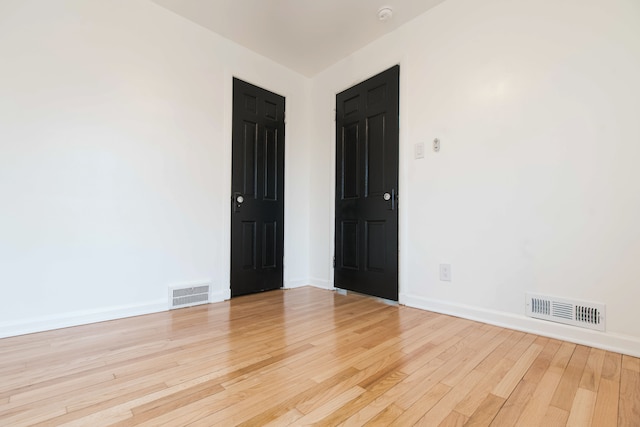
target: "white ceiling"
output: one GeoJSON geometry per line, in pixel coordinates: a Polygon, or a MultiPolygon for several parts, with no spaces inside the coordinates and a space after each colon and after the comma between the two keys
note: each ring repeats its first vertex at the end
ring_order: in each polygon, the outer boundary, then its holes
{"type": "Polygon", "coordinates": [[[204,27],[302,74],[310,77],[383,35],[395,29],[445,0],[151,0],[156,3],[204,27]],[[385,23],[378,20],[378,10],[383,6],[390,6],[393,10],[393,18],[385,23]]]}

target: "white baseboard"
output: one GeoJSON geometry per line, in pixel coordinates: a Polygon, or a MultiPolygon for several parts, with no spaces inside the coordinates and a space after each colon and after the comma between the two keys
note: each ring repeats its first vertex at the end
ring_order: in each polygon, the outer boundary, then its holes
{"type": "MultiPolygon", "coordinates": [[[[134,305],[125,305],[93,310],[84,310],[57,315],[47,316],[12,322],[4,322],[0,323],[0,338],[15,336],[39,332],[100,322],[166,311],[169,309],[167,300],[161,299],[142,304],[134,305]]],[[[231,298],[231,293],[230,289],[224,289],[217,292],[212,292],[209,297],[209,303],[222,302],[231,298]]]]}
{"type": "Polygon", "coordinates": [[[142,304],[134,305],[118,306],[94,310],[85,310],[50,316],[46,316],[11,322],[4,322],[0,323],[0,338],[15,336],[81,325],[136,316],[160,312],[168,310],[168,304],[166,299],[161,299],[142,304]]]}
{"type": "Polygon", "coordinates": [[[629,355],[640,358],[640,338],[619,334],[589,330],[531,318],[510,313],[502,312],[476,307],[436,300],[401,293],[399,300],[400,304],[416,308],[454,316],[516,330],[612,351],[629,355]]]}
{"type": "Polygon", "coordinates": [[[335,289],[332,283],[331,283],[327,280],[315,278],[311,278],[308,284],[311,286],[317,287],[318,288],[330,290],[334,290],[335,289]]]}
{"type": "Polygon", "coordinates": [[[218,292],[212,293],[210,295],[209,302],[212,303],[220,302],[231,299],[231,292],[230,288],[227,288],[222,290],[218,292]]]}
{"type": "MultiPolygon", "coordinates": [[[[454,316],[516,330],[626,354],[640,358],[640,338],[619,334],[595,331],[558,324],[513,314],[404,294],[400,294],[399,303],[412,307],[454,316]]],[[[106,309],[77,311],[60,315],[39,317],[20,321],[0,323],[0,338],[8,337],[111,320],[166,311],[168,307],[165,299],[148,302],[144,304],[110,307],[106,309]]],[[[309,285],[319,288],[333,290],[334,288],[327,280],[313,279],[286,282],[287,288],[309,285]]],[[[211,295],[210,302],[220,302],[230,298],[230,290],[226,289],[211,295]]]]}
{"type": "Polygon", "coordinates": [[[286,289],[292,289],[301,287],[309,285],[309,280],[307,279],[293,279],[291,280],[285,280],[283,288],[286,289]]]}

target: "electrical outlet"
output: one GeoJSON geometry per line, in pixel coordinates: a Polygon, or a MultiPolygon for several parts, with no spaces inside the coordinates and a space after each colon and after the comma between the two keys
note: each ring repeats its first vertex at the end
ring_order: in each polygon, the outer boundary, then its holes
{"type": "Polygon", "coordinates": [[[451,265],[449,264],[441,264],[439,265],[440,281],[445,281],[450,282],[451,280],[451,265]]]}

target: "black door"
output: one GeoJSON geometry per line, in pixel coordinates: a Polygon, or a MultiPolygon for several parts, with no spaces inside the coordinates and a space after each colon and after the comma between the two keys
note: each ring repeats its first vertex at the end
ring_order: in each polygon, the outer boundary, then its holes
{"type": "Polygon", "coordinates": [[[281,288],[283,284],[284,193],[284,121],[285,101],[283,97],[234,78],[233,88],[232,162],[231,238],[231,295],[235,296],[262,291],[281,288]]]}
{"type": "Polygon", "coordinates": [[[336,190],[335,213],[335,287],[354,291],[392,300],[398,300],[398,216],[397,203],[399,135],[399,65],[338,94],[336,98],[336,190]]]}

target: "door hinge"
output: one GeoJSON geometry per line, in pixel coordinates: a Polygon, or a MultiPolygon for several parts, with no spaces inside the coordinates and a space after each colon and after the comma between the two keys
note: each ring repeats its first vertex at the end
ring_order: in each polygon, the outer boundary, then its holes
{"type": "Polygon", "coordinates": [[[333,268],[337,267],[336,266],[336,260],[334,255],[333,260],[333,268]]]}

